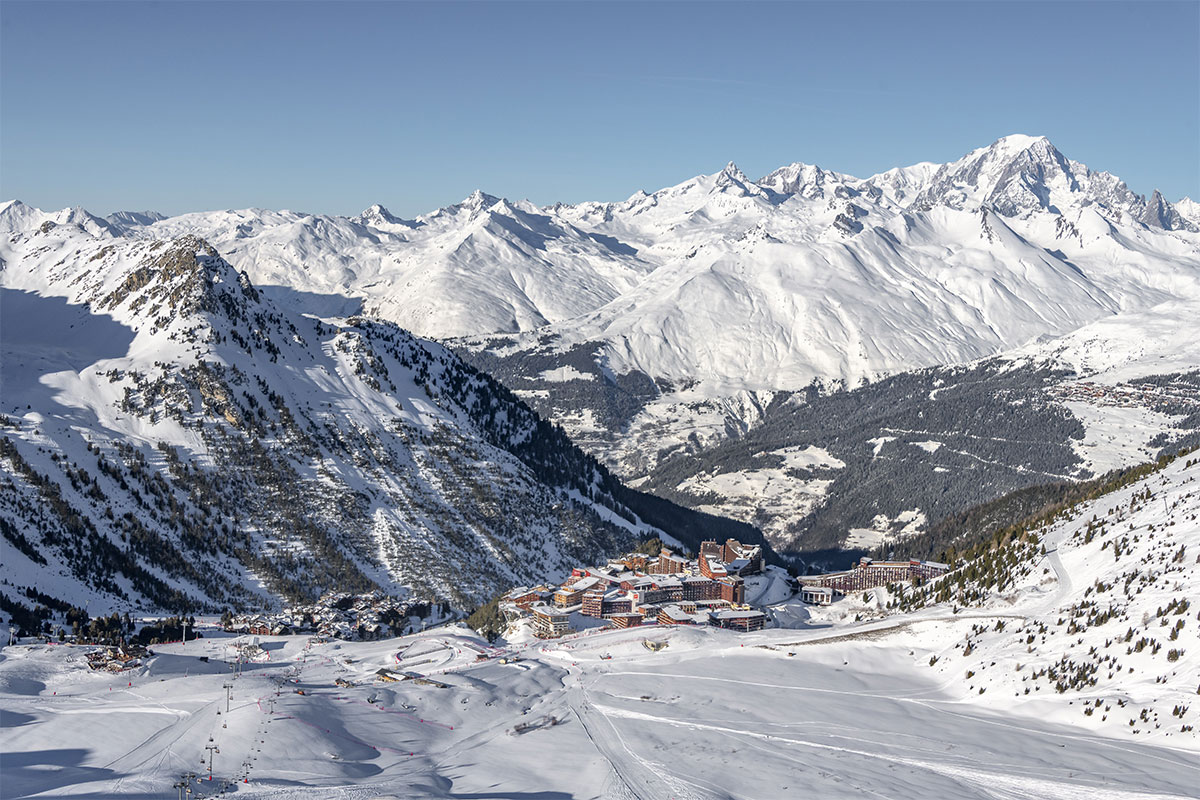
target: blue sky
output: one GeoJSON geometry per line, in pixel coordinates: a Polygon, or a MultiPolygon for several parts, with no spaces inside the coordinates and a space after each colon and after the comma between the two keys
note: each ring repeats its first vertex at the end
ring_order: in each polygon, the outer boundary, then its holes
{"type": "Polygon", "coordinates": [[[730,3],[74,3],[5,1],[0,4],[0,195],[48,208],[80,204],[96,212],[150,208],[166,212],[254,206],[349,214],[377,201],[408,217],[462,199],[474,189],[539,203],[622,199],[639,189],[653,190],[736,161],[752,178],[796,160],[862,176],[917,161],[947,161],[1008,133],[1045,134],[1069,157],[1120,175],[1136,192],[1200,196],[1200,6],[1195,2],[730,3]]]}

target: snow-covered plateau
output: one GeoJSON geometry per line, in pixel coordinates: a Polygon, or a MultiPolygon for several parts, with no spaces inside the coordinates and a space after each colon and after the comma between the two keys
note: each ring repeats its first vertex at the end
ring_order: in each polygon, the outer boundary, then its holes
{"type": "MultiPolygon", "coordinates": [[[[0,746],[6,797],[168,797],[180,776],[191,773],[193,796],[300,798],[775,798],[788,796],[1074,800],[1083,797],[1129,800],[1195,797],[1200,780],[1200,742],[1193,729],[1200,672],[1200,460],[1184,456],[1117,490],[1083,502],[1037,530],[1038,545],[1011,544],[1019,558],[1001,582],[966,605],[958,597],[905,613],[896,612],[897,587],[812,608],[791,597],[769,606],[777,627],[748,635],[708,628],[595,629],[560,640],[540,641],[519,634],[497,647],[456,625],[377,643],[318,642],[304,637],[261,637],[259,657],[232,676],[228,635],[209,629],[201,640],[161,646],[140,667],[117,675],[90,670],[80,646],[13,645],[0,652],[0,746]]],[[[971,595],[985,583],[960,569],[954,592],[971,595]]]]}

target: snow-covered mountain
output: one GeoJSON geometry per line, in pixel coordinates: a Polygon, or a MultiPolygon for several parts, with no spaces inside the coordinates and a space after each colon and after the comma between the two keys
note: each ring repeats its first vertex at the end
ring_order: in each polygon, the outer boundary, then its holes
{"type": "Polygon", "coordinates": [[[1146,202],[1115,177],[1068,160],[1043,138],[1012,136],[945,166],[919,165],[861,180],[796,163],[753,184],[734,167],[620,204],[587,204],[555,210],[572,222],[624,240],[655,267],[637,287],[583,317],[513,339],[510,347],[541,348],[549,335],[560,352],[582,343],[599,344],[598,359],[613,373],[641,372],[657,380],[694,384],[706,396],[724,396],[739,390],[795,389],[813,380],[854,383],[905,369],[968,361],[1021,345],[1039,336],[1064,334],[1094,320],[1180,298],[1197,298],[1200,274],[1200,234],[1159,195],[1146,202]]]}
{"type": "MultiPolygon", "coordinates": [[[[368,310],[423,336],[444,337],[524,332],[547,325],[563,347],[580,341],[601,342],[604,364],[618,373],[636,369],[654,377],[741,389],[793,388],[815,378],[854,381],[902,369],[968,360],[1022,344],[1037,335],[1064,333],[1094,319],[1196,292],[1198,226],[1190,199],[1175,208],[1156,192],[1148,199],[1135,194],[1118,178],[1068,159],[1045,138],[1013,135],[943,165],[924,163],[861,179],[796,162],[753,182],[734,165],[649,194],[640,191],[626,201],[538,207],[476,192],[459,204],[404,221],[377,204],[352,218],[257,210],[194,213],[163,220],[151,212],[116,214],[103,223],[122,233],[168,238],[191,232],[208,240],[258,285],[361,298],[368,310]]],[[[0,211],[0,230],[23,229],[70,214],[45,215],[13,202],[0,211]]]]}
{"type": "MultiPolygon", "coordinates": [[[[495,381],[467,366],[448,350],[380,320],[302,316],[277,305],[203,239],[187,234],[171,240],[123,237],[85,212],[71,211],[49,217],[9,204],[3,218],[25,222],[1,241],[0,305],[0,531],[4,550],[0,578],[10,586],[32,588],[68,603],[178,610],[254,606],[331,589],[408,591],[466,609],[513,583],[552,580],[574,563],[604,555],[650,529],[632,509],[640,499],[495,381]]],[[[697,517],[652,500],[660,524],[697,517]]]]}
{"type": "MultiPolygon", "coordinates": [[[[0,207],[0,231],[27,236],[47,225],[82,226],[89,235],[125,239],[202,236],[280,307],[325,316],[364,313],[386,318],[421,335],[444,338],[473,365],[493,375],[624,477],[679,492],[678,499],[736,495],[733,506],[704,502],[702,506],[766,524],[778,538],[824,498],[825,480],[773,481],[772,502],[787,518],[768,522],[755,494],[765,478],[716,480],[693,472],[668,488],[656,471],[673,456],[698,453],[743,435],[806,387],[851,388],[916,369],[967,363],[1016,349],[1021,353],[1098,324],[1122,341],[1104,352],[1127,352],[1142,319],[1156,318],[1164,329],[1186,330],[1200,304],[1200,215],[1194,202],[1136,195],[1117,177],[1070,160],[1043,137],[1008,136],[948,164],[919,163],[862,179],[798,162],[753,181],[732,163],[720,171],[622,201],[536,206],[475,193],[462,202],[408,221],[375,204],[354,218],[256,209],[197,213],[162,219],[151,213],[97,219],[78,209],[46,214],[14,202],[0,207]]],[[[1186,370],[1185,358],[1166,371],[1141,358],[1146,373],[1186,370]]],[[[1064,475],[1093,462],[1085,454],[1077,466],[1056,462],[1064,475]]],[[[966,448],[986,464],[995,455],[966,448]]],[[[1020,458],[1003,469],[1029,470],[1020,458]]]]}

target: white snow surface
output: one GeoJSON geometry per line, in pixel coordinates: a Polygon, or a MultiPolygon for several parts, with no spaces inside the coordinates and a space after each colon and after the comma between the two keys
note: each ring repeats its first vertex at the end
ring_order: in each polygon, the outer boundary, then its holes
{"type": "MultiPolygon", "coordinates": [[[[956,626],[919,621],[907,628],[911,640],[922,644],[921,657],[938,659],[931,670],[945,681],[944,686],[961,701],[1004,707],[1011,713],[1049,721],[1080,725],[1092,732],[1134,740],[1150,740],[1174,747],[1200,751],[1200,736],[1181,727],[1194,724],[1200,683],[1200,461],[1193,452],[1135,484],[1078,506],[1072,513],[1039,532],[1046,552],[1012,587],[993,595],[981,606],[957,610],[963,622],[956,626]],[[1056,682],[1083,666],[1096,666],[1095,683],[1056,691],[1056,682]],[[1110,618],[1088,621],[1090,613],[1111,612],[1110,618]],[[1058,677],[1036,673],[1057,665],[1058,677]],[[1182,718],[1172,713],[1178,707],[1187,708],[1182,718]]],[[[910,616],[917,621],[931,609],[910,616]]]]}

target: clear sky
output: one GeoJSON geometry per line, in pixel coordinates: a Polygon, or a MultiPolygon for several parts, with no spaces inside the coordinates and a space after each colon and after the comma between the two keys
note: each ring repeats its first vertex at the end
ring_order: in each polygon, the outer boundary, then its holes
{"type": "Polygon", "coordinates": [[[1169,199],[1200,192],[1200,2],[1138,2],[550,3],[4,2],[0,10],[0,195],[50,209],[80,204],[95,212],[151,208],[165,213],[254,206],[350,215],[377,201],[408,217],[463,199],[472,189],[541,203],[623,199],[639,189],[654,190],[736,161],[754,179],[787,162],[802,161],[860,176],[919,161],[948,161],[1011,132],[1047,135],[1068,157],[1119,175],[1139,194],[1159,187],[1169,199]]]}

